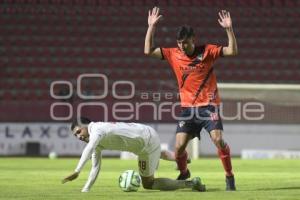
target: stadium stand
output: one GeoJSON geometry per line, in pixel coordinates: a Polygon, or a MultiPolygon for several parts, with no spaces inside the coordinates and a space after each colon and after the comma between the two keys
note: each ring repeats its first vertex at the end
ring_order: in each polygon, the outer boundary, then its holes
{"type": "MultiPolygon", "coordinates": [[[[200,42],[226,45],[226,35],[217,22],[217,11],[226,8],[231,12],[239,48],[239,56],[232,59],[218,59],[215,68],[219,82],[252,83],[300,83],[300,61],[297,57],[300,53],[299,27],[300,21],[300,1],[286,0],[260,0],[238,1],[212,0],[165,0],[161,1],[133,0],[3,0],[0,7],[0,108],[1,112],[0,121],[52,121],[48,111],[51,103],[59,101],[50,97],[49,90],[51,82],[57,80],[64,80],[71,81],[75,89],[77,75],[84,73],[103,73],[109,77],[109,89],[116,80],[129,80],[135,83],[136,89],[135,96],[132,101],[142,101],[138,96],[144,92],[164,92],[177,93],[177,87],[175,78],[167,63],[161,62],[147,58],[143,54],[144,39],[147,23],[147,10],[156,5],[160,6],[165,17],[157,30],[156,43],[162,46],[176,46],[175,39],[176,28],[183,24],[189,24],[194,27],[200,42]]],[[[97,93],[102,84],[94,80],[85,87],[87,93],[97,93]]],[[[71,103],[75,105],[82,100],[75,94],[71,103]]],[[[108,96],[103,101],[110,104],[116,100],[108,96]]],[[[125,88],[120,89],[122,94],[126,94],[130,92],[125,88]]],[[[146,114],[141,121],[151,121],[146,114]]],[[[171,117],[167,117],[162,121],[170,121],[171,117]]],[[[176,103],[177,98],[171,100],[176,103]]]]}

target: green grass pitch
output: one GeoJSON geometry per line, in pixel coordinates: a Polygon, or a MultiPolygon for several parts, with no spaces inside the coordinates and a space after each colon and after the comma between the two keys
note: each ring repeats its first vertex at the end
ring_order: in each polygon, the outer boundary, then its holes
{"type": "MultiPolygon", "coordinates": [[[[161,200],[233,200],[237,199],[246,200],[280,200],[284,199],[289,200],[300,199],[300,160],[247,160],[233,159],[233,163],[236,180],[237,191],[233,192],[225,192],[225,187],[223,170],[219,159],[205,159],[193,160],[189,166],[193,176],[200,176],[206,185],[208,191],[203,193],[192,191],[188,189],[166,192],[145,190],[140,188],[138,192],[127,193],[120,190],[118,186],[118,177],[124,170],[131,169],[137,170],[137,161],[127,161],[116,159],[102,159],[102,169],[97,180],[92,189],[89,193],[81,193],[80,190],[87,178],[90,167],[90,163],[87,164],[77,180],[65,184],[61,184],[61,179],[71,173],[74,169],[77,163],[78,159],[56,159],[52,160],[44,158],[0,158],[0,199],[7,200],[14,199],[27,200],[57,200],[61,199],[66,200],[80,200],[84,199],[95,200],[111,199],[124,200],[146,200],[150,199],[161,200]]],[[[175,169],[175,163],[168,161],[161,161],[155,177],[165,177],[174,178],[179,174],[175,169]]]]}

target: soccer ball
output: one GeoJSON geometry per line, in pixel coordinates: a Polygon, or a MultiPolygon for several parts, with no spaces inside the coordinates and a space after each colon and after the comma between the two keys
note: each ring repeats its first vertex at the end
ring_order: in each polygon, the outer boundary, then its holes
{"type": "Polygon", "coordinates": [[[57,153],[52,151],[53,152],[50,152],[48,156],[50,160],[51,159],[56,159],[57,157],[57,153]]]}
{"type": "Polygon", "coordinates": [[[141,178],[138,173],[133,170],[127,170],[121,174],[119,178],[119,185],[122,190],[126,192],[130,192],[137,191],[141,184],[141,178]]]}

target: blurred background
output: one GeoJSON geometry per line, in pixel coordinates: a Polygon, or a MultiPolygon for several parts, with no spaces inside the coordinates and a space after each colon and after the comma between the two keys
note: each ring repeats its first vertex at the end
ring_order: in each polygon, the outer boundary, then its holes
{"type": "MultiPolygon", "coordinates": [[[[230,143],[233,155],[240,156],[245,149],[260,150],[289,150],[295,152],[300,150],[299,142],[300,138],[300,90],[300,26],[300,1],[295,0],[120,0],[1,0],[0,11],[0,156],[21,155],[34,156],[47,155],[51,152],[55,152],[59,155],[79,155],[84,145],[71,136],[68,123],[80,112],[94,120],[123,121],[146,123],[156,128],[166,148],[173,149],[176,121],[169,111],[164,111],[159,118],[155,113],[155,109],[167,101],[163,108],[170,109],[178,101],[176,78],[167,62],[146,57],[143,52],[147,23],[148,10],[155,6],[160,6],[164,20],[158,25],[155,36],[156,46],[169,47],[176,47],[176,30],[180,25],[187,24],[195,28],[197,43],[227,45],[227,35],[218,23],[218,10],[225,9],[231,13],[234,31],[238,42],[239,56],[230,58],[220,58],[214,65],[223,98],[222,110],[225,116],[224,125],[226,140],[230,143]],[[260,103],[263,107],[263,117],[258,120],[247,120],[241,113],[246,109],[259,109],[248,102],[260,103]],[[118,113],[110,112],[116,107],[126,110],[118,113]],[[92,95],[102,95],[102,98],[85,99],[92,95]],[[114,98],[118,96],[129,96],[129,99],[114,98]]],[[[216,151],[207,134],[203,131],[201,143],[196,145],[199,150],[198,154],[207,156],[214,155],[216,151]]],[[[107,152],[107,155],[118,155],[118,152],[107,152]]],[[[180,107],[174,108],[178,114],[180,107]]]]}

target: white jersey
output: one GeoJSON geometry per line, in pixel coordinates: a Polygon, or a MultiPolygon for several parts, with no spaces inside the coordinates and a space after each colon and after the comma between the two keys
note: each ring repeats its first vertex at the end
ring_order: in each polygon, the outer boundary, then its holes
{"type": "Polygon", "coordinates": [[[89,176],[88,180],[81,192],[87,192],[91,187],[95,181],[99,172],[100,168],[101,160],[101,150],[113,150],[126,151],[131,152],[137,155],[144,155],[149,153],[147,152],[151,152],[160,144],[159,139],[155,131],[151,127],[141,124],[136,123],[110,122],[91,122],[88,126],[89,137],[89,141],[82,153],[80,160],[75,170],[76,172],[80,172],[85,164],[89,159],[92,155],[92,169],[89,176]],[[152,145],[155,143],[157,145],[152,145]]]}
{"type": "Polygon", "coordinates": [[[150,137],[149,127],[141,124],[134,123],[130,123],[116,122],[117,123],[100,122],[92,123],[88,125],[89,133],[97,135],[96,137],[90,136],[92,140],[93,139],[101,138],[98,144],[99,148],[110,150],[114,150],[127,151],[132,152],[138,155],[138,154],[142,153],[150,137]]]}

